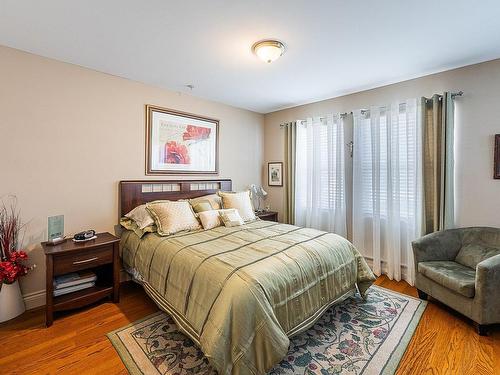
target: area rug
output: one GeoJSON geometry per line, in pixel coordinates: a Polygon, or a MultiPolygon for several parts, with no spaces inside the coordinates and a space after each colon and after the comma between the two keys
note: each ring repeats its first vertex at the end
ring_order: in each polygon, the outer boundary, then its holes
{"type": "MultiPolygon", "coordinates": [[[[269,372],[273,375],[284,374],[348,374],[365,375],[394,374],[426,306],[427,302],[376,286],[369,288],[366,302],[357,295],[336,306],[331,307],[309,330],[292,338],[287,356],[269,372]]],[[[143,319],[107,334],[130,374],[160,375],[184,375],[198,374],[215,375],[216,371],[211,367],[201,351],[193,344],[191,340],[181,333],[170,316],[163,312],[157,312],[143,319]]]]}

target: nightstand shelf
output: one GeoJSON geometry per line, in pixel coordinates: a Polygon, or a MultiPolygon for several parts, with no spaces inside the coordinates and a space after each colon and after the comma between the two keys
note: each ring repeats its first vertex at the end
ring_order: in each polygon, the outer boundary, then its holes
{"type": "Polygon", "coordinates": [[[75,243],[70,239],[61,244],[54,246],[50,246],[46,242],[42,243],[46,257],[46,327],[52,326],[54,316],[54,312],[80,308],[108,297],[115,303],[119,301],[119,239],[109,233],[98,233],[96,239],[87,242],[75,243]],[[84,289],[58,296],[54,296],[54,277],[79,271],[92,271],[96,276],[95,285],[84,289]]]}
{"type": "Polygon", "coordinates": [[[54,297],[53,302],[53,311],[59,311],[82,307],[95,302],[99,300],[112,294],[113,290],[113,286],[96,286],[98,285],[63,295],[54,297]]]}

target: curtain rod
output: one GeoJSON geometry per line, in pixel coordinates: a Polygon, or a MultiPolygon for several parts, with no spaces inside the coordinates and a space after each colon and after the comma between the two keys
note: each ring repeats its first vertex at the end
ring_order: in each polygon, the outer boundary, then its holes
{"type": "MultiPolygon", "coordinates": [[[[341,117],[344,117],[350,114],[353,114],[352,110],[351,112],[345,112],[337,114],[341,117]]],[[[288,123],[284,123],[280,124],[280,128],[282,128],[286,127],[289,123],[288,121],[288,123]]],[[[324,120],[328,117],[324,116],[320,116],[319,118],[320,120],[324,120]]],[[[295,120],[298,122],[305,122],[308,120],[295,120]]],[[[317,118],[316,116],[315,118],[317,118]]]]}
{"type": "MultiPolygon", "coordinates": [[[[465,93],[461,90],[457,92],[451,92],[451,98],[453,99],[458,96],[461,97],[465,93]]],[[[338,113],[340,117],[345,117],[348,115],[353,114],[353,111],[349,112],[338,113]]],[[[363,115],[370,111],[368,110],[370,109],[361,109],[360,111],[363,115]]],[[[280,123],[280,128],[285,128],[288,124],[289,123],[282,123],[281,125],[280,123]]],[[[327,118],[326,116],[320,116],[318,119],[323,120],[327,118]]],[[[304,122],[308,120],[306,120],[296,120],[299,122],[304,122]]],[[[441,94],[436,94],[440,97],[444,96],[441,94]]],[[[400,105],[404,105],[406,103],[400,103],[400,105]]]]}

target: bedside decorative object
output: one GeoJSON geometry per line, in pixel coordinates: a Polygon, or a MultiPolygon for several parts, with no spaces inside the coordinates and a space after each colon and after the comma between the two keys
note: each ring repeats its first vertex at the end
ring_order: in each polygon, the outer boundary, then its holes
{"type": "Polygon", "coordinates": [[[219,121],[201,116],[175,111],[154,106],[146,105],[146,175],[163,174],[218,174],[218,135],[219,121]]]}
{"type": "Polygon", "coordinates": [[[257,200],[257,205],[256,212],[261,212],[260,205],[261,207],[261,201],[265,199],[268,194],[263,188],[262,186],[257,186],[256,184],[252,184],[251,186],[250,184],[250,197],[252,201],[257,200]]]}
{"type": "Polygon", "coordinates": [[[262,220],[278,222],[278,212],[272,211],[262,211],[258,212],[254,212],[256,213],[254,214],[262,220]]]}
{"type": "Polygon", "coordinates": [[[77,243],[70,241],[54,246],[48,246],[47,242],[42,243],[46,257],[46,327],[52,326],[54,312],[78,308],[95,302],[106,297],[111,297],[116,304],[119,300],[119,243],[120,239],[108,233],[98,233],[96,239],[90,241],[77,243]],[[59,290],[65,287],[71,287],[73,291],[66,293],[59,290]],[[72,282],[71,286],[67,282],[72,282]]]}
{"type": "Polygon", "coordinates": [[[61,243],[65,241],[64,230],[64,215],[59,215],[55,216],[48,217],[48,238],[47,245],[56,245],[61,243]]]}
{"type": "Polygon", "coordinates": [[[269,162],[268,165],[268,185],[271,186],[277,186],[282,187],[283,185],[283,163],[281,162],[269,162]]]}
{"type": "Polygon", "coordinates": [[[25,307],[18,281],[20,277],[25,275],[36,266],[27,266],[25,263],[28,257],[25,251],[18,250],[19,238],[24,229],[24,225],[21,220],[19,212],[17,208],[17,201],[15,197],[9,197],[10,203],[7,205],[3,199],[0,209],[0,323],[9,320],[21,314],[25,311],[25,307]]]}
{"type": "Polygon", "coordinates": [[[87,230],[75,234],[73,237],[73,241],[76,242],[84,242],[96,239],[97,238],[95,230],[87,230]]]}
{"type": "Polygon", "coordinates": [[[19,285],[17,280],[11,284],[3,283],[0,287],[0,323],[10,320],[22,314],[26,310],[24,302],[19,285]]]}
{"type": "Polygon", "coordinates": [[[496,134],[495,137],[494,156],[494,179],[500,179],[500,134],[496,134]]]}

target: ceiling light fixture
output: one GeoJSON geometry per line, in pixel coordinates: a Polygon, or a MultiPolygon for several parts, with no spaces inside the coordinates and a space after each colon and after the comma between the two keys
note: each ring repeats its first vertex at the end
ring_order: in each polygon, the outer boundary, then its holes
{"type": "Polygon", "coordinates": [[[252,46],[252,50],[256,56],[260,58],[264,62],[270,63],[278,59],[285,51],[285,46],[282,42],[275,40],[263,40],[258,42],[257,42],[252,46]]]}

